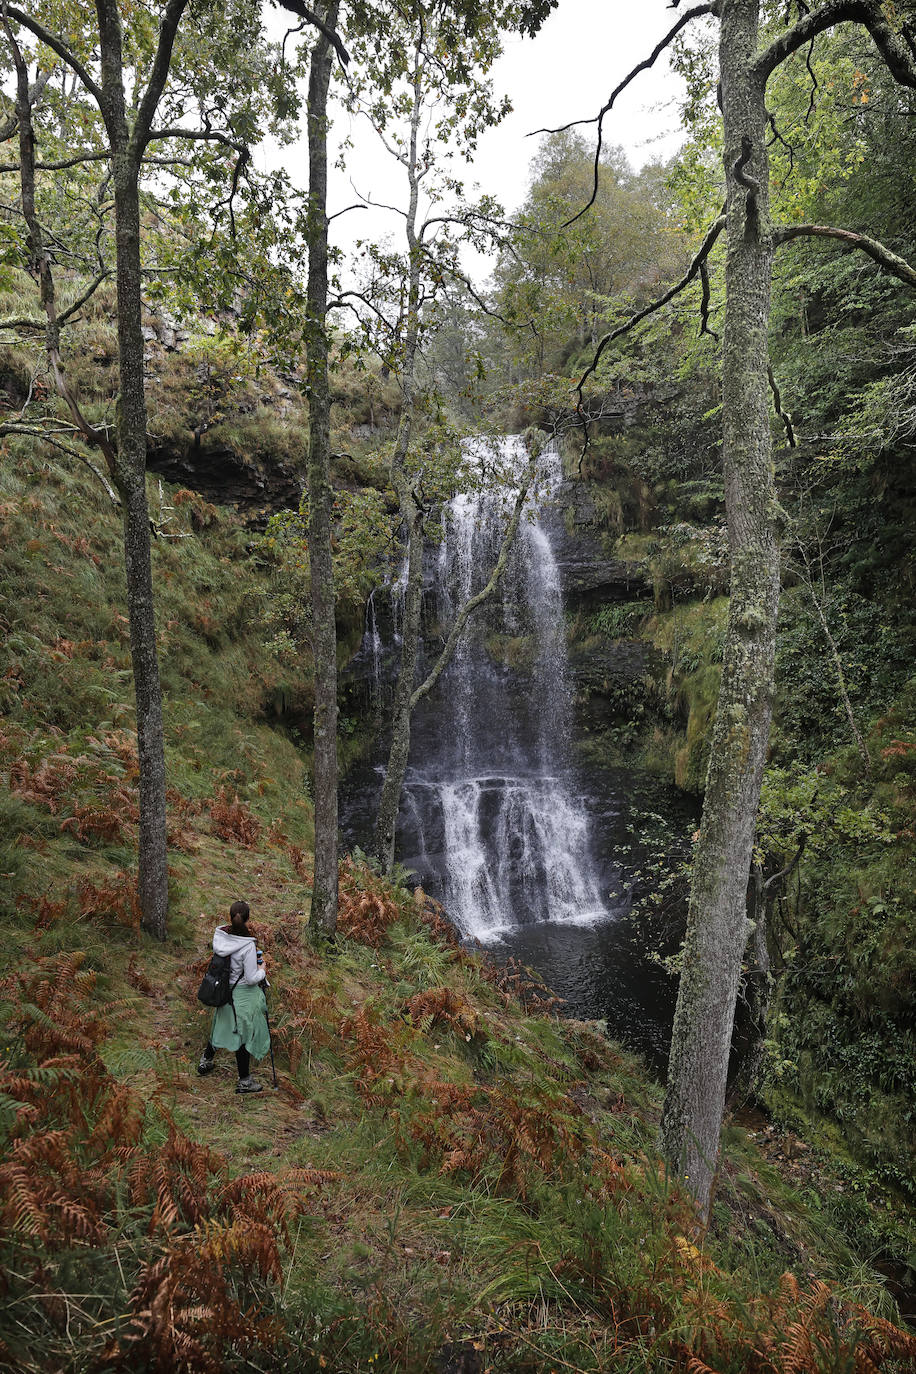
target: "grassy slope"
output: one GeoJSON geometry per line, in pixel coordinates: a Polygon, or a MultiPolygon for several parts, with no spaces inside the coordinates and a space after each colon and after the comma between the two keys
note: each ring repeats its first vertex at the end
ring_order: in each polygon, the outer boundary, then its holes
{"type": "Polygon", "coordinates": [[[850,1307],[841,1312],[811,1283],[822,1276],[875,1306],[884,1296],[834,1224],[793,1189],[741,1131],[731,1129],[714,1227],[702,1239],[653,1152],[660,1095],[636,1064],[592,1028],[526,1012],[512,985],[444,939],[430,904],[348,868],[340,948],[324,957],[303,949],[311,828],[300,753],[269,718],[276,695],[300,691],[289,664],[271,658],[259,630],[269,586],[234,518],[172,495],[174,539],[155,542],[171,797],[173,900],[170,942],[159,948],[138,933],[130,891],[134,831],[132,718],[116,516],[89,475],[21,454],[0,469],[3,725],[0,938],[17,975],[1,988],[8,1025],[0,1125],[8,1137],[0,1177],[5,1209],[8,1316],[0,1322],[0,1360],[25,1369],[233,1367],[296,1368],[425,1370],[451,1345],[472,1369],[573,1369],[701,1369],[853,1369],[870,1348],[879,1366],[898,1368],[850,1307]],[[208,1080],[193,1071],[208,1020],[193,997],[214,923],[238,894],[250,899],[270,962],[281,1091],[237,1100],[229,1056],[208,1080]],[[228,1196],[236,1209],[269,1197],[246,1233],[277,1240],[276,1262],[246,1252],[228,1217],[228,1196]],[[103,1176],[124,1184],[94,1203],[101,1221],[92,1234],[72,1218],[103,1176]],[[272,1178],[294,1178],[292,1200],[268,1194],[272,1178]],[[281,1213],[305,1200],[283,1239],[281,1213]],[[106,1155],[105,1139],[123,1140],[124,1157],[106,1155]],[[251,1302],[275,1324],[255,1328],[251,1302]],[[134,1106],[111,1109],[123,1089],[134,1106]],[[779,1277],[793,1267],[802,1289],[779,1277]],[[24,1178],[14,1169],[33,1150],[24,1178]]]}

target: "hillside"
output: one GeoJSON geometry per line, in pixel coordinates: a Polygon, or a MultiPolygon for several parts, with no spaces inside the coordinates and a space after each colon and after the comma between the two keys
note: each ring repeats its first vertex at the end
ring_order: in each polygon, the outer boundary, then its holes
{"type": "Polygon", "coordinates": [[[348,859],[337,948],[316,954],[303,941],[310,867],[306,756],[290,725],[308,710],[307,678],[285,640],[273,648],[264,628],[277,574],[270,552],[234,513],[150,478],[151,502],[169,536],[154,540],[170,783],[172,910],[169,942],[161,948],[139,933],[131,883],[135,764],[118,549],[119,519],[90,473],[24,451],[3,457],[3,819],[4,1059],[3,1063],[4,1367],[25,1370],[122,1368],[407,1370],[686,1369],[747,1370],[906,1369],[916,1344],[881,1320],[895,1314],[884,1287],[845,1228],[856,1224],[824,1162],[794,1137],[730,1127],[713,1223],[705,1236],[654,1151],[661,1090],[596,1024],[571,1023],[517,970],[496,967],[459,948],[440,912],[420,893],[388,885],[348,859]],[[271,1005],[279,1089],[247,1101],[232,1094],[228,1061],[208,1080],[194,1073],[208,1018],[194,999],[213,926],[238,894],[247,896],[271,968],[271,1005]]]}

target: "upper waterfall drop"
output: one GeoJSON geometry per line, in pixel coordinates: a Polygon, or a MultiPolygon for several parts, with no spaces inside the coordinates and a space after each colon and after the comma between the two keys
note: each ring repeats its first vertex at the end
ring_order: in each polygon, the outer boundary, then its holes
{"type": "MultiPolygon", "coordinates": [[[[451,919],[466,938],[488,942],[523,924],[553,922],[590,924],[609,916],[597,879],[586,813],[576,800],[577,788],[571,741],[571,701],[560,575],[542,508],[532,502],[523,520],[498,593],[470,625],[442,679],[436,699],[415,726],[399,824],[400,854],[424,884],[438,890],[451,919]],[[530,664],[525,671],[509,669],[505,660],[508,651],[530,664]]],[[[504,500],[483,492],[456,496],[445,510],[443,540],[430,568],[433,584],[430,594],[439,624],[448,627],[461,604],[484,584],[497,556],[505,528],[504,500]]],[[[552,447],[544,451],[541,487],[548,499],[561,480],[559,453],[552,447]]],[[[520,438],[499,440],[501,458],[517,470],[528,460],[520,438]]]]}

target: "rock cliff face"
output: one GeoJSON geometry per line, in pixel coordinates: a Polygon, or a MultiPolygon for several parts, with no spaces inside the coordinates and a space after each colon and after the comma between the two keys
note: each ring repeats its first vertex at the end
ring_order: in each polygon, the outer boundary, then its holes
{"type": "Polygon", "coordinates": [[[628,602],[651,598],[652,584],[641,566],[607,557],[597,532],[598,525],[595,509],[586,489],[580,483],[564,482],[559,491],[555,511],[549,521],[550,539],[559,568],[566,607],[571,610],[590,609],[608,602],[628,602]]]}
{"type": "Polygon", "coordinates": [[[215,504],[234,506],[254,528],[264,525],[271,515],[283,510],[298,508],[304,485],[304,475],[281,459],[263,459],[241,454],[217,440],[209,442],[197,440],[187,447],[165,445],[149,448],[147,467],[167,480],[191,489],[215,504]]]}
{"type": "Polygon", "coordinates": [[[147,470],[198,493],[212,503],[234,507],[253,527],[265,524],[270,515],[298,506],[304,486],[304,455],[307,450],[306,411],[295,377],[284,377],[270,370],[238,376],[219,350],[218,325],[214,320],[195,320],[193,334],[162,308],[145,312],[143,331],[150,437],[147,470]]]}
{"type": "Polygon", "coordinates": [[[585,485],[566,481],[559,490],[556,508],[550,520],[550,536],[561,578],[564,607],[580,628],[569,644],[569,676],[576,703],[577,730],[580,738],[611,728],[630,728],[643,717],[646,707],[646,681],[654,666],[654,653],[645,641],[589,632],[590,617],[603,607],[645,601],[647,613],[652,607],[653,586],[644,566],[609,557],[600,537],[597,511],[585,485]]]}

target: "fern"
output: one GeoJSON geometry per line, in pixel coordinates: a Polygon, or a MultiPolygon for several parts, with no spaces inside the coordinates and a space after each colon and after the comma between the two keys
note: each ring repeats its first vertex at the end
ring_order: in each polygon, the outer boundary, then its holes
{"type": "Polygon", "coordinates": [[[281,1178],[263,1173],[227,1182],[224,1160],[184,1135],[167,1115],[111,1076],[98,1051],[119,1006],[99,1008],[94,1001],[95,979],[72,954],[38,962],[22,980],[13,1031],[18,1035],[15,1062],[0,1066],[0,1121],[7,1137],[0,1172],[0,1277],[6,1299],[15,1303],[25,1368],[69,1368],[74,1349],[92,1367],[222,1371],[228,1358],[261,1347],[282,1351],[281,1322],[269,1315],[271,1288],[281,1275],[281,1248],[288,1240],[288,1217],[302,1210],[308,1193],[337,1179],[330,1171],[301,1169],[281,1178]],[[133,1257],[134,1282],[125,1313],[123,1287],[107,1294],[97,1275],[122,1272],[122,1256],[133,1257]],[[167,1133],[158,1145],[149,1127],[154,1110],[164,1121],[167,1133]],[[78,1302],[66,1282],[70,1272],[80,1273],[78,1302]]]}
{"type": "Polygon", "coordinates": [[[213,799],[208,806],[214,833],[226,842],[240,845],[246,848],[253,848],[258,842],[261,832],[261,824],[236,794],[231,794],[225,786],[217,790],[213,799]]]}
{"type": "Polygon", "coordinates": [[[80,916],[84,918],[99,919],[110,919],[132,930],[139,931],[142,913],[139,899],[137,874],[127,871],[119,871],[98,883],[86,878],[81,879],[77,885],[80,916]]]}
{"type": "Polygon", "coordinates": [[[403,1004],[402,1011],[425,1035],[436,1025],[453,1031],[466,1041],[474,1039],[485,1040],[486,1034],[475,1011],[463,996],[446,987],[436,987],[417,993],[403,1004]]]}

